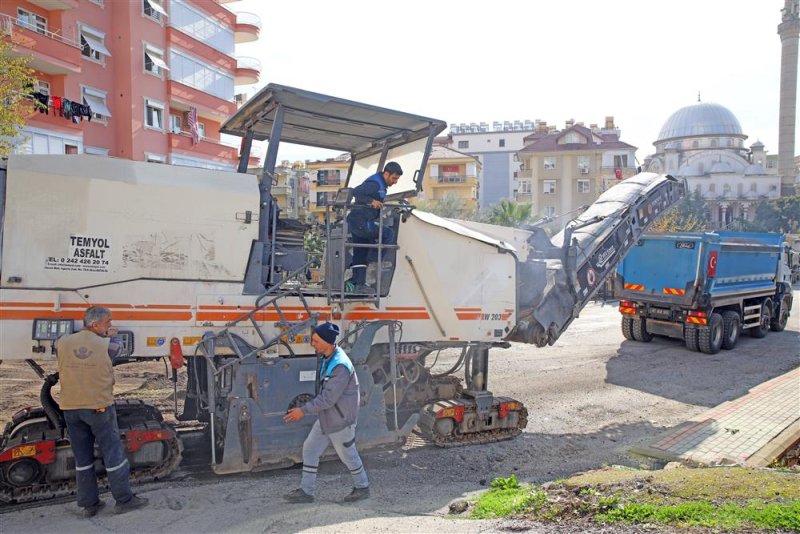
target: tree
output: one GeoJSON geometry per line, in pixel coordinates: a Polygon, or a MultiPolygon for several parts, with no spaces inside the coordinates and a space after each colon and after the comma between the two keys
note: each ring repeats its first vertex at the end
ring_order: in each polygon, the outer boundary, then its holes
{"type": "Polygon", "coordinates": [[[650,226],[649,231],[658,232],[701,232],[707,229],[709,217],[709,209],[705,201],[699,191],[697,189],[691,193],[681,202],[668,210],[650,226]]]}
{"type": "Polygon", "coordinates": [[[4,30],[0,30],[0,104],[0,157],[7,157],[9,153],[16,143],[16,139],[25,120],[25,116],[33,106],[26,99],[29,87],[34,83],[33,70],[28,65],[30,57],[16,56],[11,54],[12,45],[9,32],[4,30]]]}
{"type": "Polygon", "coordinates": [[[521,204],[508,200],[501,200],[499,203],[492,206],[489,215],[489,222],[493,224],[512,227],[517,227],[530,221],[533,215],[531,204],[521,204]]]}
{"type": "Polygon", "coordinates": [[[746,221],[745,225],[745,229],[751,231],[769,232],[796,233],[800,230],[800,195],[793,195],[764,201],[760,202],[755,209],[755,215],[751,221],[746,221]]]}
{"type": "Polygon", "coordinates": [[[428,200],[417,203],[417,206],[420,210],[432,213],[440,217],[467,220],[477,220],[477,210],[467,205],[464,198],[452,193],[447,193],[441,199],[435,200],[428,200]]]}

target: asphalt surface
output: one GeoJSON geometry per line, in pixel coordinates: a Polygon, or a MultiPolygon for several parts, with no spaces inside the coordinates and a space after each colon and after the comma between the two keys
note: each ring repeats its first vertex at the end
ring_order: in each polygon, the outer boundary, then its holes
{"type": "MultiPolygon", "coordinates": [[[[349,474],[338,461],[322,464],[318,484],[318,501],[310,505],[289,505],[279,497],[297,486],[301,471],[296,468],[255,474],[244,477],[210,479],[179,471],[173,480],[141,487],[138,491],[152,500],[150,508],[115,517],[109,510],[88,521],[78,517],[74,503],[49,505],[0,515],[3,532],[37,532],[54,529],[54,517],[59,517],[58,529],[64,532],[429,532],[485,532],[530,528],[532,532],[565,532],[564,526],[526,525],[508,521],[468,521],[446,517],[449,503],[487,487],[494,478],[515,474],[522,481],[541,483],[605,465],[652,466],[652,461],[629,453],[629,449],[723,402],[739,397],[755,386],[800,365],[800,292],[795,291],[795,307],[786,332],[770,333],[762,340],[743,336],[735,350],[711,355],[687,351],[681,341],[658,337],[649,344],[625,341],[620,330],[620,316],[613,305],[590,304],[554,346],[542,348],[518,344],[490,353],[489,390],[524,402],[530,412],[525,433],[511,441],[443,450],[412,439],[406,447],[363,455],[371,481],[372,497],[351,506],[339,503],[350,490],[349,474]]],[[[447,357],[436,366],[445,369],[447,357]]]]}

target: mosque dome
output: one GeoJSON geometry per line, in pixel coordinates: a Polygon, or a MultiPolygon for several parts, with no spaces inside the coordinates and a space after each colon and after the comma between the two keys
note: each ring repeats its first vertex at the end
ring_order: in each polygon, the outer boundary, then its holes
{"type": "Polygon", "coordinates": [[[681,108],[672,114],[664,124],[659,134],[657,142],[678,138],[698,136],[731,136],[744,137],[739,121],[732,112],[723,106],[713,103],[702,102],[681,108]]]}
{"type": "Polygon", "coordinates": [[[767,173],[764,168],[761,164],[752,163],[747,166],[744,171],[744,175],[748,176],[749,175],[762,175],[767,173]]]}

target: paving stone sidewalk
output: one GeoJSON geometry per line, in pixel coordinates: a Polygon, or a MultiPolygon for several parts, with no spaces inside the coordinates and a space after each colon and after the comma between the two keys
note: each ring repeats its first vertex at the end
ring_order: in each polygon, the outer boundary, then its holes
{"type": "Polygon", "coordinates": [[[649,444],[631,449],[635,453],[664,460],[706,465],[718,465],[741,464],[761,467],[766,466],[800,439],[800,367],[761,384],[742,397],[722,404],[660,435],[649,444]]]}

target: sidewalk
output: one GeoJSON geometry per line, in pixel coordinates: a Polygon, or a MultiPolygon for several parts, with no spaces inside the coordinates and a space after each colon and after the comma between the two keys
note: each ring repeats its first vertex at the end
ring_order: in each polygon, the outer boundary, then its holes
{"type": "Polygon", "coordinates": [[[649,444],[631,449],[634,453],[669,461],[709,465],[742,464],[755,467],[767,466],[779,455],[800,439],[800,367],[753,388],[746,396],[724,403],[662,434],[649,444]]]}

